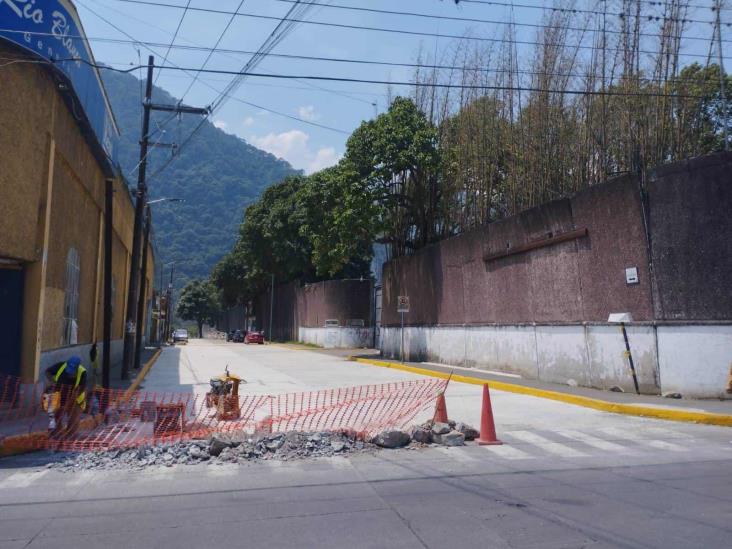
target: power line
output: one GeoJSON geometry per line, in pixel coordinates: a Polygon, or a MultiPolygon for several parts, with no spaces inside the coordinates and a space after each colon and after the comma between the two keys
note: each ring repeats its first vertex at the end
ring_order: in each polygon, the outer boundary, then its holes
{"type": "MultiPolygon", "coordinates": [[[[590,75],[570,72],[558,72],[522,69],[497,68],[440,64],[413,63],[393,61],[330,57],[280,53],[268,53],[269,57],[309,61],[327,62],[339,64],[348,64],[434,70],[459,71],[464,71],[480,73],[511,73],[534,76],[546,76],[568,78],[586,78],[590,75]]],[[[164,47],[165,44],[157,42],[141,42],[130,40],[108,38],[91,37],[87,39],[94,42],[136,44],[152,47],[164,47]]],[[[690,80],[679,78],[667,79],[648,78],[641,78],[645,82],[654,82],[663,83],[671,80],[678,83],[686,82],[698,84],[699,80],[690,80]]],[[[193,46],[177,44],[172,47],[183,50],[202,51],[211,51],[211,48],[203,46],[193,46]]],[[[257,52],[248,50],[224,49],[218,48],[216,52],[221,53],[251,55],[257,52]]],[[[347,92],[318,88],[330,93],[343,94],[347,92]]],[[[604,81],[608,78],[600,75],[595,77],[604,81]]],[[[12,31],[8,29],[0,29],[0,32],[12,31]]],[[[50,35],[50,33],[38,33],[31,34],[50,35]]]]}
{"type": "MultiPolygon", "coordinates": [[[[241,0],[238,5],[235,12],[232,12],[230,18],[222,32],[220,34],[214,46],[209,53],[202,65],[201,69],[205,68],[205,67],[215,52],[218,46],[226,33],[235,19],[238,12],[246,0],[241,0]]],[[[200,70],[195,73],[195,76],[179,100],[182,101],[190,90],[197,80],[200,73],[200,70]]]]}
{"type": "MultiPolygon", "coordinates": [[[[297,25],[291,21],[296,21],[298,16],[302,17],[314,4],[310,3],[306,5],[299,0],[295,0],[294,4],[280,20],[261,45],[242,68],[241,73],[245,73],[257,67],[272,49],[283,40],[286,35],[297,25]],[[295,19],[291,19],[292,15],[296,17],[295,19]]],[[[223,103],[242,83],[244,76],[236,76],[232,80],[224,89],[216,100],[212,104],[214,109],[220,107],[223,103]]]]}
{"type": "MultiPolygon", "coordinates": [[[[546,93],[555,93],[573,95],[636,97],[657,97],[699,99],[706,99],[705,96],[696,95],[650,92],[630,92],[573,90],[487,84],[459,84],[432,82],[428,83],[417,83],[413,82],[365,79],[330,76],[300,75],[246,72],[218,69],[199,69],[203,73],[237,75],[254,77],[293,80],[306,80],[388,85],[427,88],[465,89],[546,93]]],[[[125,69],[120,69],[101,64],[97,64],[81,59],[72,59],[103,70],[108,70],[123,73],[130,73],[140,68],[136,66],[125,69]]],[[[175,66],[158,67],[159,70],[173,70],[187,72],[192,72],[197,69],[175,66]]],[[[26,62],[54,64],[54,62],[45,60],[22,60],[26,62]]],[[[249,103],[250,105],[272,112],[276,111],[249,103]]],[[[73,60],[69,59],[57,59],[55,62],[73,60]]],[[[309,122],[302,119],[297,120],[304,122],[309,122]]],[[[328,127],[337,131],[343,131],[328,127]]]]}
{"type": "MultiPolygon", "coordinates": [[[[487,0],[456,0],[455,4],[477,4],[486,5],[509,6],[524,8],[534,8],[546,10],[585,13],[603,13],[590,10],[585,10],[577,8],[564,8],[541,6],[533,4],[527,4],[499,2],[487,0]]],[[[635,0],[636,2],[653,6],[673,7],[672,3],[655,0],[635,0]]],[[[696,4],[684,3],[683,6],[696,9],[714,9],[710,6],[705,6],[696,4]]],[[[722,8],[722,11],[730,11],[732,8],[722,8]]],[[[607,3],[607,0],[599,0],[603,3],[607,3]]]]}
{"type": "MultiPolygon", "coordinates": [[[[506,25],[507,22],[499,20],[493,20],[468,17],[464,17],[430,14],[407,11],[386,10],[356,6],[350,6],[339,4],[328,4],[327,8],[389,15],[406,16],[418,18],[443,20],[473,23],[506,25]]],[[[534,28],[542,28],[546,26],[538,23],[516,23],[516,26],[520,26],[534,28]]],[[[660,18],[656,16],[644,15],[643,19],[654,20],[674,21],[676,19],[670,18],[660,18]]],[[[683,22],[713,24],[713,21],[703,20],[694,20],[684,18],[683,22]]],[[[562,28],[566,30],[577,31],[584,31],[585,29],[567,26],[562,28]]],[[[698,37],[694,36],[687,39],[709,41],[707,37],[698,37]]],[[[610,14],[597,11],[596,15],[614,15],[618,17],[625,14],[610,14]]],[[[622,31],[612,30],[605,31],[610,34],[623,34],[622,31]]],[[[653,37],[658,37],[654,34],[644,33],[639,33],[640,36],[653,37]]],[[[288,3],[294,2],[297,0],[274,0],[279,2],[288,3]]],[[[567,9],[566,12],[573,12],[578,10],[567,9]]],[[[551,10],[551,8],[541,8],[545,10],[551,10]]],[[[505,6],[511,6],[507,2],[505,6]]],[[[128,1],[126,0],[116,0],[119,1],[128,1]]]]}
{"type": "MultiPolygon", "coordinates": [[[[417,83],[413,82],[365,79],[331,76],[299,75],[251,72],[247,73],[220,69],[200,69],[202,73],[237,75],[265,78],[293,80],[306,80],[387,85],[428,88],[504,91],[577,95],[631,97],[650,97],[694,99],[707,99],[706,96],[697,95],[651,92],[635,92],[584,90],[573,90],[518,86],[507,86],[491,84],[459,84],[432,82],[428,83],[417,83]]],[[[139,69],[137,65],[126,69],[120,69],[79,59],[73,59],[102,70],[109,70],[122,73],[129,73],[139,69]]],[[[157,67],[161,70],[174,70],[186,72],[191,72],[197,69],[174,66],[157,67]]],[[[19,60],[19,62],[41,63],[54,64],[54,62],[43,60],[19,60]]],[[[251,105],[272,112],[276,111],[249,103],[251,105]]],[[[57,62],[73,60],[69,58],[55,60],[57,62]]],[[[297,119],[303,122],[308,122],[302,119],[297,119]]],[[[326,128],[341,131],[334,128],[326,128]]]]}
{"type": "MultiPolygon", "coordinates": [[[[180,18],[177,26],[170,42],[166,51],[162,64],[163,66],[167,62],[171,49],[177,37],[186,15],[188,12],[190,6],[191,0],[187,0],[187,3],[182,14],[180,18]]],[[[155,78],[153,83],[157,82],[157,79],[160,73],[157,74],[155,78]]]]}
{"type": "MultiPolygon", "coordinates": [[[[302,123],[341,133],[349,133],[342,130],[302,119],[264,107],[257,105],[254,107],[285,117],[296,120],[302,123]]],[[[118,27],[96,12],[85,6],[89,11],[106,23],[125,36],[133,43],[141,45],[154,54],[159,55],[156,51],[144,43],[135,39],[133,36],[118,27]]],[[[201,128],[206,119],[204,117],[178,148],[178,155],[185,144],[187,144],[201,128]]],[[[161,169],[152,174],[148,179],[150,181],[172,162],[175,156],[171,156],[161,169]]],[[[127,70],[112,69],[94,64],[97,68],[115,70],[119,72],[132,72],[135,68],[127,70]]],[[[224,92],[204,82],[205,86],[220,94],[224,92]]],[[[74,37],[84,40],[91,50],[88,38],[79,35],[74,37]]],[[[228,97],[238,101],[244,102],[244,100],[231,96],[228,97]]],[[[172,67],[168,66],[167,69],[176,68],[180,68],[171,62],[172,67]]],[[[188,69],[183,71],[190,75],[188,69]]],[[[33,33],[47,35],[48,33],[33,33]]],[[[83,5],[79,0],[77,3],[83,5]]]]}
{"type": "MultiPolygon", "coordinates": [[[[504,39],[463,35],[444,34],[419,31],[413,31],[405,29],[396,29],[320,21],[297,19],[289,19],[290,21],[324,27],[397,34],[415,36],[498,43],[505,43],[504,39]]],[[[147,0],[116,0],[116,1],[179,9],[183,6],[147,0]]],[[[281,20],[278,17],[258,14],[239,12],[237,16],[267,20],[281,20]]],[[[232,11],[198,7],[189,9],[207,13],[227,14],[232,15],[232,11]]],[[[511,40],[515,44],[541,46],[547,45],[540,42],[524,40],[511,40]]],[[[706,58],[704,54],[684,53],[678,53],[682,57],[706,58]]],[[[579,49],[598,50],[597,46],[577,44],[573,46],[579,49]]],[[[650,55],[659,55],[661,52],[638,49],[638,53],[650,55]]],[[[606,51],[613,52],[623,52],[621,48],[607,48],[606,51]]]]}

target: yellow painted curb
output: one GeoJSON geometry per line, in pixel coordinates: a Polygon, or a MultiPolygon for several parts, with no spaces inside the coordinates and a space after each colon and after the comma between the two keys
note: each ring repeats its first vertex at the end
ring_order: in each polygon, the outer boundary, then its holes
{"type": "Polygon", "coordinates": [[[613,413],[683,422],[699,423],[712,425],[732,427],[732,415],[703,412],[657,408],[633,404],[615,403],[592,398],[530,387],[499,381],[488,380],[456,374],[452,374],[411,366],[395,362],[357,357],[351,356],[349,360],[366,364],[409,372],[417,374],[445,379],[449,377],[454,381],[468,384],[481,385],[488,383],[490,387],[499,390],[553,400],[613,413]]]}
{"type": "MultiPolygon", "coordinates": [[[[6,457],[35,451],[44,446],[48,438],[48,432],[34,432],[11,436],[0,441],[0,457],[6,457]]],[[[124,394],[121,399],[126,400],[130,398],[132,394],[139,386],[149,372],[162,350],[158,349],[151,358],[147,361],[124,394]]],[[[88,417],[81,420],[79,426],[80,429],[91,429],[95,427],[104,419],[101,414],[96,417],[88,417]]]]}
{"type": "Polygon", "coordinates": [[[158,348],[153,355],[143,366],[138,374],[132,382],[129,388],[125,391],[124,396],[125,400],[130,398],[133,392],[137,390],[142,382],[145,378],[162,351],[162,349],[158,348]]]}
{"type": "MultiPolygon", "coordinates": [[[[44,431],[33,432],[10,436],[0,441],[0,457],[6,457],[15,455],[19,455],[36,451],[44,447],[48,439],[48,432],[44,431]]],[[[100,424],[105,419],[101,413],[94,417],[87,417],[80,420],[79,425],[79,429],[84,430],[91,430],[100,424]]]]}

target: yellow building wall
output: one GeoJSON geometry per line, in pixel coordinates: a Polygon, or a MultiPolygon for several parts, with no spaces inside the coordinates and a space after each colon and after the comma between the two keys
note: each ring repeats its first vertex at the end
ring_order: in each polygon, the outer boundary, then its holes
{"type": "MultiPolygon", "coordinates": [[[[0,93],[0,148],[3,152],[0,174],[0,258],[19,260],[26,273],[23,316],[22,373],[23,378],[38,378],[39,354],[62,346],[67,254],[72,246],[80,256],[80,278],[78,316],[78,344],[92,343],[92,338],[101,341],[103,332],[103,242],[99,239],[104,213],[105,175],[79,125],[64,101],[47,69],[40,65],[20,63],[3,66],[0,93]],[[43,265],[44,244],[47,262],[43,265]]],[[[135,207],[122,180],[115,180],[113,204],[113,278],[115,287],[113,309],[112,340],[123,338],[130,255],[135,207]]],[[[148,260],[147,300],[152,293],[154,258],[151,251],[148,260]]],[[[17,56],[17,51],[0,43],[0,55],[17,56]]]]}

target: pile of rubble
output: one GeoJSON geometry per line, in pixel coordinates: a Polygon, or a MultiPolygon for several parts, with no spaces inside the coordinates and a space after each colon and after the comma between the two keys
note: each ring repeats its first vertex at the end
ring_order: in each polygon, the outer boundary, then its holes
{"type": "Polygon", "coordinates": [[[344,432],[295,432],[252,435],[244,433],[216,434],[207,439],[149,446],[131,449],[80,453],[70,455],[47,466],[63,470],[122,469],[139,469],[151,466],[170,466],[183,464],[214,463],[241,463],[264,460],[277,460],[286,461],[375,451],[377,447],[384,448],[423,447],[432,444],[451,446],[460,446],[477,437],[479,432],[464,423],[435,423],[431,421],[415,427],[409,432],[398,430],[385,430],[367,441],[357,439],[354,433],[344,432]]]}
{"type": "Polygon", "coordinates": [[[346,454],[369,451],[374,449],[374,445],[355,438],[352,434],[335,432],[291,432],[274,434],[252,435],[244,433],[224,434],[216,434],[207,439],[140,447],[132,449],[90,452],[69,455],[65,459],[49,464],[50,468],[69,470],[112,469],[134,469],[152,466],[171,466],[179,464],[195,464],[204,462],[219,463],[241,463],[250,461],[275,459],[283,461],[346,454]]]}
{"type": "Polygon", "coordinates": [[[411,429],[410,434],[399,430],[383,431],[373,438],[372,442],[378,446],[388,448],[398,448],[403,447],[411,443],[423,445],[434,444],[448,446],[462,446],[467,441],[475,440],[479,435],[478,431],[465,423],[451,421],[444,423],[428,421],[411,429]]]}

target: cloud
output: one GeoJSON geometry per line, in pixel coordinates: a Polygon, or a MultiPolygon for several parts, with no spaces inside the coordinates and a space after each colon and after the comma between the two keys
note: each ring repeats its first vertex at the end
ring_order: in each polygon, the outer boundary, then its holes
{"type": "Polygon", "coordinates": [[[221,120],[214,120],[213,125],[217,128],[225,131],[228,125],[225,121],[221,120]]]}
{"type": "Polygon", "coordinates": [[[334,165],[337,163],[340,158],[333,147],[324,147],[319,149],[315,154],[315,156],[306,169],[307,173],[312,173],[334,165]]]}
{"type": "Polygon", "coordinates": [[[311,104],[306,106],[300,106],[297,111],[300,118],[304,119],[304,120],[313,122],[319,119],[319,115],[315,112],[315,108],[311,104]]]}
{"type": "Polygon", "coordinates": [[[243,125],[246,127],[252,126],[254,123],[255,122],[253,117],[249,116],[243,120],[243,125]]]}
{"type": "Polygon", "coordinates": [[[255,146],[289,162],[295,168],[304,170],[308,174],[333,165],[339,160],[339,156],[333,147],[322,147],[314,151],[309,145],[310,135],[302,131],[293,129],[289,131],[280,133],[270,133],[261,137],[251,136],[248,141],[255,146]]]}

